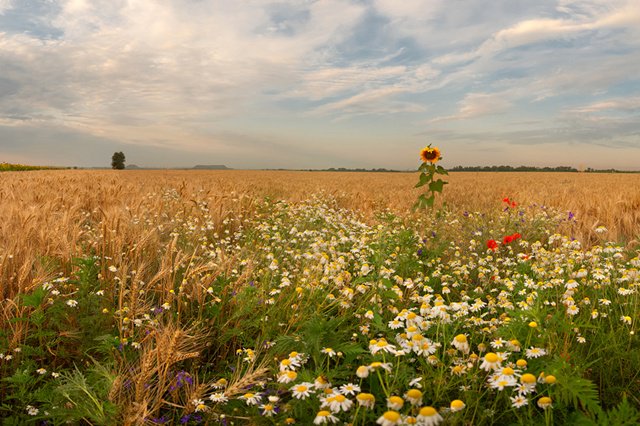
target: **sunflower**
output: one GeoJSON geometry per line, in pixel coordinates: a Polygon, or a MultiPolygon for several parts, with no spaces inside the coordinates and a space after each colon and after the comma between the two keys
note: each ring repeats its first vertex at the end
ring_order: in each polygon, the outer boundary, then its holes
{"type": "Polygon", "coordinates": [[[441,156],[440,150],[436,147],[432,147],[428,146],[428,147],[423,148],[420,153],[420,156],[423,162],[429,162],[434,164],[438,161],[440,160],[441,156]]]}

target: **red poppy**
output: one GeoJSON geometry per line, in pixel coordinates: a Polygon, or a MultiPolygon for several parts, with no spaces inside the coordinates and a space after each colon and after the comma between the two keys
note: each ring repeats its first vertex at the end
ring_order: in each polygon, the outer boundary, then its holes
{"type": "Polygon", "coordinates": [[[498,246],[498,244],[495,240],[491,239],[492,240],[488,240],[486,244],[487,244],[487,248],[495,251],[498,246]]]}
{"type": "Polygon", "coordinates": [[[503,244],[505,245],[511,243],[513,241],[513,237],[511,236],[505,236],[503,239],[503,244]]]}
{"type": "Polygon", "coordinates": [[[513,240],[519,239],[521,238],[521,234],[519,233],[514,233],[512,236],[513,240]]]}

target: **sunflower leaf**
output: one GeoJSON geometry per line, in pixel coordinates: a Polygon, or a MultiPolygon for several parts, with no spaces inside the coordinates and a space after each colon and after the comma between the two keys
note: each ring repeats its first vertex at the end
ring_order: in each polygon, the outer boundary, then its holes
{"type": "Polygon", "coordinates": [[[446,182],[440,179],[434,181],[429,184],[429,189],[433,192],[440,192],[441,194],[444,185],[446,182]]]}
{"type": "Polygon", "coordinates": [[[421,187],[428,183],[430,179],[429,178],[425,173],[421,173],[419,180],[419,181],[415,186],[416,188],[421,187]]]}

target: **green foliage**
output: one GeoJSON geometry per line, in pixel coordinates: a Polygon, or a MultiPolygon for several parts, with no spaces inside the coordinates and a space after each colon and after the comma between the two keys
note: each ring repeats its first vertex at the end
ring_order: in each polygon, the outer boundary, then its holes
{"type": "Polygon", "coordinates": [[[125,156],[123,152],[115,152],[112,157],[112,161],[111,163],[112,169],[116,169],[121,170],[125,168],[125,156]]]}

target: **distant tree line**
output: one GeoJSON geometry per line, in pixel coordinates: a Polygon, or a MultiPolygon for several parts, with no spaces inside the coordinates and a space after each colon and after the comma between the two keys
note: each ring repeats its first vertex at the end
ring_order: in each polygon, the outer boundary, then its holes
{"type": "Polygon", "coordinates": [[[546,167],[522,166],[514,167],[512,166],[502,165],[500,166],[456,166],[449,170],[452,171],[458,171],[481,172],[578,172],[578,169],[568,166],[546,167]]]}
{"type": "Polygon", "coordinates": [[[325,169],[307,169],[303,171],[318,171],[341,172],[400,172],[397,170],[382,168],[367,169],[363,168],[346,168],[342,167],[338,168],[332,168],[325,169]]]}
{"type": "Polygon", "coordinates": [[[600,169],[588,168],[581,170],[568,166],[546,167],[522,166],[515,167],[511,166],[502,165],[500,166],[456,166],[448,170],[458,172],[575,172],[598,173],[638,173],[638,171],[623,171],[611,168],[612,169],[600,169]]]}

